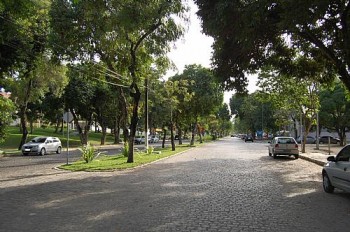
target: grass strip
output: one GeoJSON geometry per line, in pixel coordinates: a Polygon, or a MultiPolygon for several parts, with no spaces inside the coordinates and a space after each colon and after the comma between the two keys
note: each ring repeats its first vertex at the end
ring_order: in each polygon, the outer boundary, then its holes
{"type": "Polygon", "coordinates": [[[155,149],[154,153],[150,154],[146,154],[145,152],[134,152],[134,163],[127,163],[127,158],[120,154],[116,155],[102,155],[92,161],[88,163],[82,160],[80,160],[70,164],[66,164],[59,167],[61,169],[72,171],[87,171],[91,172],[96,171],[108,171],[123,170],[132,168],[140,166],[163,158],[168,157],[187,150],[194,146],[185,145],[183,146],[177,146],[175,151],[171,151],[171,147],[155,149]]]}

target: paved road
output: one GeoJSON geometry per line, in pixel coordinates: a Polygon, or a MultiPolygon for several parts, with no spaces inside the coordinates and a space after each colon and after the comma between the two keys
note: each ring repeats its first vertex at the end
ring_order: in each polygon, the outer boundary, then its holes
{"type": "MultiPolygon", "coordinates": [[[[40,172],[36,175],[12,178],[0,178],[0,231],[282,231],[328,231],[348,231],[350,227],[350,194],[338,191],[334,194],[327,194],[322,191],[320,173],[321,167],[301,159],[297,160],[282,157],[275,159],[268,157],[266,144],[246,143],[236,138],[228,138],[134,170],[106,173],[73,173],[51,169],[45,173],[40,172]]],[[[38,164],[38,169],[43,167],[38,164]]]]}

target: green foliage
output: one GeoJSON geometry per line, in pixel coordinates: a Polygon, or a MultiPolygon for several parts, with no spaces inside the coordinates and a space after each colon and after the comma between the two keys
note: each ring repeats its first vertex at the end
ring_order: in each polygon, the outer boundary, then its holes
{"type": "Polygon", "coordinates": [[[135,158],[133,163],[127,163],[126,158],[121,155],[117,155],[113,156],[110,155],[106,156],[101,156],[97,159],[96,159],[89,163],[82,161],[78,161],[71,164],[61,166],[60,168],[67,170],[76,171],[105,171],[122,170],[136,167],[142,165],[167,157],[171,156],[179,152],[182,152],[191,148],[190,146],[179,146],[176,151],[172,151],[170,147],[162,149],[162,148],[157,149],[158,152],[150,154],[143,153],[139,153],[135,158]]]}
{"type": "Polygon", "coordinates": [[[350,123],[350,101],[347,97],[347,91],[341,83],[337,83],[334,88],[323,89],[320,93],[320,105],[321,105],[319,114],[320,124],[325,127],[332,131],[336,131],[341,139],[342,141],[345,136],[345,132],[349,131],[350,123]]]}
{"type": "Polygon", "coordinates": [[[15,107],[13,103],[10,99],[5,98],[1,96],[0,97],[0,143],[4,142],[5,137],[6,139],[7,133],[8,133],[7,128],[9,125],[13,120],[13,116],[15,112],[15,107]]]}
{"type": "Polygon", "coordinates": [[[148,148],[146,152],[148,155],[152,154],[154,150],[154,147],[152,146],[148,146],[148,148]]]}
{"type": "Polygon", "coordinates": [[[80,148],[78,149],[82,152],[82,156],[83,160],[87,163],[90,163],[95,157],[99,156],[100,152],[97,152],[93,146],[89,143],[86,145],[84,145],[80,148]]]}
{"type": "Polygon", "coordinates": [[[247,85],[247,73],[256,72],[268,64],[273,64],[281,74],[290,74],[302,70],[308,72],[321,67],[324,73],[317,77],[318,81],[325,82],[331,82],[334,78],[335,71],[350,90],[350,73],[348,68],[350,64],[350,57],[348,56],[350,31],[347,26],[349,19],[349,6],[348,1],[337,1],[319,0],[303,1],[287,0],[283,1],[267,0],[252,1],[230,0],[219,0],[215,1],[205,0],[194,0],[199,8],[198,14],[202,20],[203,31],[214,38],[213,64],[223,84],[229,89],[234,88],[243,93],[247,85]],[[313,61],[308,65],[296,65],[292,61],[299,54],[313,61]]]}

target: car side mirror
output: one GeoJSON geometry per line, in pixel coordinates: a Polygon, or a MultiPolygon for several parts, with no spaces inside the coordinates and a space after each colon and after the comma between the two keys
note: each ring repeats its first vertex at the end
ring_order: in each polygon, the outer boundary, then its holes
{"type": "Polygon", "coordinates": [[[336,162],[336,160],[334,156],[329,156],[327,159],[327,161],[336,162]]]}

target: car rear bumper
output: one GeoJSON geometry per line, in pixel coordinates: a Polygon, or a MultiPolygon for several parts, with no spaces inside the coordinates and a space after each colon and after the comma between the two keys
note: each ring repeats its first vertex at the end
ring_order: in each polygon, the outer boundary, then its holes
{"type": "Polygon", "coordinates": [[[297,155],[299,154],[299,150],[295,149],[275,149],[274,153],[276,154],[283,155],[297,155]]]}

